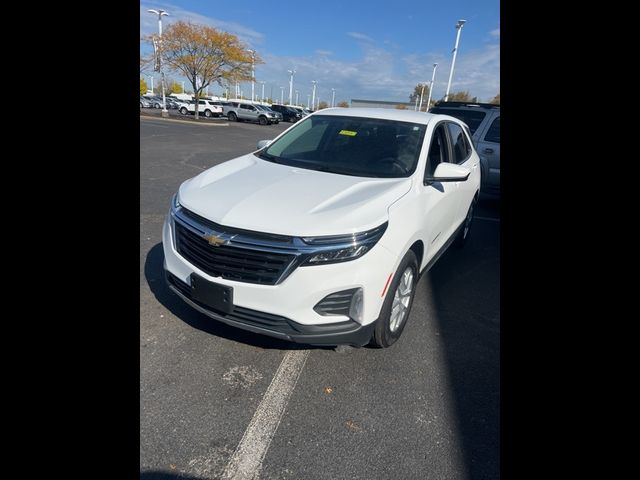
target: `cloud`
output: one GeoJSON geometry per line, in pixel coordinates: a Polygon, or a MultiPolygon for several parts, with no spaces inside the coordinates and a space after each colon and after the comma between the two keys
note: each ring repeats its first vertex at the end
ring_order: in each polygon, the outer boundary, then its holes
{"type": "Polygon", "coordinates": [[[332,55],[334,53],[331,51],[325,50],[319,49],[314,52],[319,55],[324,56],[332,55]]]}
{"type": "Polygon", "coordinates": [[[207,25],[235,34],[243,41],[248,44],[254,46],[264,43],[264,35],[248,27],[238,23],[225,21],[199,14],[169,3],[148,0],[140,4],[140,36],[157,33],[158,29],[157,16],[146,11],[149,9],[156,9],[161,8],[169,13],[169,16],[163,16],[163,27],[167,25],[180,20],[207,25]]]}
{"type": "Polygon", "coordinates": [[[370,37],[362,33],[356,32],[347,32],[347,35],[355,39],[370,42],[374,42],[374,40],[370,37]]]}
{"type": "Polygon", "coordinates": [[[493,30],[489,32],[489,34],[492,38],[499,39],[500,37],[500,29],[498,26],[498,28],[493,30]]]}

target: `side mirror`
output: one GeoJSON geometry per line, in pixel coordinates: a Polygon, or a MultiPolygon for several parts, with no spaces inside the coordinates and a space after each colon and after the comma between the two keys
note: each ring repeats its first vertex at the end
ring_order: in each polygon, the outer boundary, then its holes
{"type": "Polygon", "coordinates": [[[458,182],[467,180],[471,172],[469,168],[463,166],[450,163],[440,163],[436,168],[433,177],[425,177],[425,184],[428,184],[436,182],[458,182]]]}
{"type": "Polygon", "coordinates": [[[271,142],[272,144],[272,140],[262,140],[257,143],[257,149],[260,150],[264,148],[270,144],[271,142]]]}

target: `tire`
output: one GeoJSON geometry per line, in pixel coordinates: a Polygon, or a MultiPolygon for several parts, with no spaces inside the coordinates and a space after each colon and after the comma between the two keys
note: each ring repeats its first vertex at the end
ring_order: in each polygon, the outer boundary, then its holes
{"type": "Polygon", "coordinates": [[[181,107],[180,110],[179,110],[182,115],[187,115],[188,111],[186,107],[181,107]]]}
{"type": "Polygon", "coordinates": [[[204,116],[208,118],[210,118],[212,116],[212,112],[208,109],[204,111],[204,116]]]}
{"type": "Polygon", "coordinates": [[[266,117],[262,116],[260,116],[259,119],[259,124],[262,125],[266,125],[268,123],[266,117]]]}
{"type": "Polygon", "coordinates": [[[160,109],[161,107],[162,106],[158,103],[155,103],[154,106],[155,109],[160,109]]]}
{"type": "Polygon", "coordinates": [[[234,122],[238,121],[237,115],[233,112],[229,112],[228,116],[228,120],[234,122]]]}
{"type": "Polygon", "coordinates": [[[398,340],[407,322],[410,312],[415,294],[418,277],[418,263],[414,252],[411,249],[403,258],[388,288],[379,319],[377,321],[370,343],[374,346],[381,348],[385,348],[389,347],[398,340]],[[398,316],[392,316],[394,308],[394,302],[399,312],[398,316]],[[403,289],[407,294],[402,295],[403,289]]]}
{"type": "Polygon", "coordinates": [[[477,202],[477,197],[474,197],[469,208],[462,227],[458,233],[455,240],[454,239],[453,245],[458,248],[462,248],[466,244],[473,221],[474,214],[475,210],[475,205],[477,202]]]}
{"type": "Polygon", "coordinates": [[[144,105],[142,104],[144,103],[140,102],[140,109],[142,109],[144,105]]]}

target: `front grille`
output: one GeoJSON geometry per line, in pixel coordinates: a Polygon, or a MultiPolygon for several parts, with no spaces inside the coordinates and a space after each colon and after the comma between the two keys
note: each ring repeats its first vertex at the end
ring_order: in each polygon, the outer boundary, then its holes
{"type": "Polygon", "coordinates": [[[188,261],[201,270],[211,276],[242,282],[269,285],[275,285],[285,270],[294,259],[296,255],[269,252],[249,249],[228,245],[212,246],[200,235],[183,226],[179,222],[175,222],[176,240],[177,251],[188,261]]]}
{"type": "Polygon", "coordinates": [[[298,330],[294,328],[287,318],[238,306],[234,306],[231,313],[226,313],[218,311],[193,299],[191,295],[191,287],[167,271],[167,277],[170,284],[174,286],[186,297],[201,307],[214,313],[219,316],[236,322],[268,329],[287,334],[299,334],[298,330]]]}

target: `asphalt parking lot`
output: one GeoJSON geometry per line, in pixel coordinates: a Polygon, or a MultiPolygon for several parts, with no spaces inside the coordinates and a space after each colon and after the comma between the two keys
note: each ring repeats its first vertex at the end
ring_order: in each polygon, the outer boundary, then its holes
{"type": "Polygon", "coordinates": [[[140,116],[140,462],[141,479],[222,479],[238,462],[237,446],[251,436],[252,420],[267,391],[277,390],[284,359],[298,358],[298,370],[274,434],[260,440],[260,479],[499,479],[500,388],[500,223],[498,202],[482,198],[468,243],[463,250],[450,249],[420,281],[409,320],[401,339],[389,349],[305,347],[238,330],[216,322],[188,307],[165,287],[162,270],[161,226],[172,195],[183,181],[212,166],[255,149],[257,141],[274,137],[292,124],[268,125],[214,121],[196,124],[140,116]]]}

